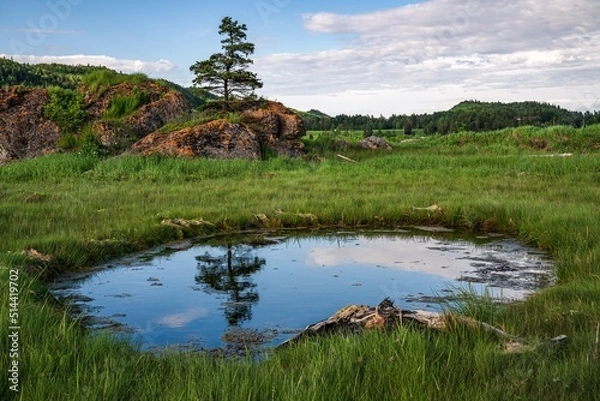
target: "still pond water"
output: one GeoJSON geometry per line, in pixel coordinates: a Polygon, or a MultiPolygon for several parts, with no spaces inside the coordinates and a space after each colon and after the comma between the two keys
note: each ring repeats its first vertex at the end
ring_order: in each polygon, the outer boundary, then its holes
{"type": "Polygon", "coordinates": [[[188,243],[158,249],[118,260],[83,275],[64,277],[49,287],[56,297],[70,302],[91,327],[125,333],[146,349],[185,345],[194,349],[228,347],[228,333],[239,331],[259,333],[268,345],[275,345],[289,338],[309,324],[323,319],[348,304],[375,305],[388,296],[403,309],[441,310],[441,302],[451,300],[466,289],[479,294],[486,292],[501,300],[522,299],[533,291],[551,284],[554,278],[550,261],[544,254],[515,240],[502,237],[482,237],[465,239],[457,234],[443,234],[427,231],[396,231],[386,232],[255,236],[241,243],[238,239],[221,239],[220,244],[188,243]]]}

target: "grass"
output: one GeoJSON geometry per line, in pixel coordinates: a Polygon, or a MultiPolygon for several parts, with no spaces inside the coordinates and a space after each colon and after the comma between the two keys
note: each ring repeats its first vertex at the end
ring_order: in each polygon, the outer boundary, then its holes
{"type": "MultiPolygon", "coordinates": [[[[20,392],[16,394],[0,385],[0,399],[43,400],[49,399],[190,400],[386,400],[390,399],[457,400],[593,400],[600,385],[600,362],[595,330],[600,320],[600,165],[599,152],[600,130],[598,126],[577,130],[562,127],[544,129],[524,128],[481,134],[469,133],[399,142],[392,152],[368,152],[351,149],[346,154],[359,162],[347,163],[327,152],[304,160],[279,158],[261,161],[186,159],[128,156],[106,159],[83,154],[57,154],[0,166],[0,255],[2,294],[8,294],[8,269],[19,269],[19,358],[20,392]],[[113,257],[161,243],[210,232],[233,232],[244,229],[320,226],[341,227],[395,227],[419,224],[436,224],[461,230],[505,232],[552,253],[560,282],[523,302],[503,307],[485,303],[464,303],[456,307],[459,312],[481,319],[541,345],[525,354],[503,354],[498,337],[459,325],[445,333],[423,332],[403,327],[389,333],[375,332],[357,336],[341,335],[305,343],[274,354],[265,361],[226,361],[195,354],[169,353],[161,355],[138,352],[136,346],[86,332],[46,291],[44,281],[67,270],[82,270],[113,257]],[[160,224],[166,218],[203,219],[215,225],[183,230],[160,224]],[[563,333],[569,336],[568,344],[556,348],[542,342],[563,333]],[[35,249],[51,260],[28,260],[22,250],[35,249]],[[254,218],[260,212],[270,217],[267,224],[254,218]],[[436,204],[440,211],[416,209],[436,204]],[[548,156],[565,152],[574,153],[569,157],[548,156]]],[[[0,302],[1,350],[9,349],[9,302],[0,302]]],[[[7,372],[11,360],[5,351],[0,356],[0,371],[7,372]]]]}
{"type": "Polygon", "coordinates": [[[122,96],[114,96],[111,100],[108,108],[102,117],[106,120],[117,120],[129,115],[145,104],[149,102],[149,95],[142,88],[142,91],[135,87],[130,95],[122,96]]]}
{"type": "Polygon", "coordinates": [[[149,81],[149,79],[144,73],[126,74],[118,73],[114,71],[106,69],[96,70],[83,76],[81,80],[83,85],[87,87],[90,93],[94,94],[99,97],[110,87],[123,83],[128,83],[134,85],[142,84],[149,81]]]}
{"type": "MultiPolygon", "coordinates": [[[[472,132],[464,132],[443,136],[433,136],[424,141],[420,131],[415,131],[415,135],[407,136],[398,130],[384,130],[380,133],[374,133],[390,142],[395,148],[415,151],[421,149],[425,150],[429,153],[464,154],[483,151],[497,155],[510,154],[517,154],[539,150],[547,152],[563,153],[568,152],[586,153],[600,151],[600,139],[598,135],[598,126],[594,125],[579,129],[568,126],[555,126],[544,128],[529,126],[514,128],[509,128],[498,131],[476,133],[472,132]]],[[[306,142],[309,147],[320,151],[335,150],[329,149],[335,140],[345,140],[352,146],[365,137],[362,131],[326,132],[310,131],[306,142]]]]}
{"type": "Polygon", "coordinates": [[[225,113],[220,113],[209,110],[207,111],[200,111],[196,110],[189,115],[183,117],[167,123],[164,126],[157,130],[157,132],[168,133],[204,124],[219,119],[224,119],[233,124],[238,124],[240,121],[241,114],[233,112],[225,113]]]}

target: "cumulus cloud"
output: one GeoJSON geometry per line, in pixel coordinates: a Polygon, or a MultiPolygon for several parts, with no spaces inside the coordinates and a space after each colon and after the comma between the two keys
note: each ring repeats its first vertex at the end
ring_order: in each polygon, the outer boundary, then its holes
{"type": "Polygon", "coordinates": [[[424,91],[441,99],[445,88],[454,87],[454,93],[467,94],[470,99],[482,94],[483,89],[506,96],[506,93],[523,91],[522,96],[539,97],[553,93],[550,99],[532,99],[554,102],[561,100],[565,106],[591,108],[600,93],[600,85],[594,77],[600,76],[600,3],[596,0],[583,0],[576,2],[561,0],[430,0],[422,3],[362,14],[315,13],[303,15],[305,28],[316,35],[336,35],[349,41],[343,48],[306,54],[274,54],[255,61],[266,87],[271,87],[284,98],[291,93],[296,97],[317,95],[321,96],[344,95],[346,100],[352,91],[361,91],[373,94],[393,90],[399,95],[424,91]],[[584,92],[591,84],[596,96],[584,92]]]}
{"type": "Polygon", "coordinates": [[[47,63],[57,63],[71,65],[85,65],[104,66],[119,71],[127,73],[135,73],[140,72],[152,75],[167,73],[176,69],[176,66],[168,60],[148,61],[120,59],[104,55],[76,55],[54,56],[16,55],[12,55],[0,54],[0,57],[10,58],[19,62],[32,64],[47,63]]]}

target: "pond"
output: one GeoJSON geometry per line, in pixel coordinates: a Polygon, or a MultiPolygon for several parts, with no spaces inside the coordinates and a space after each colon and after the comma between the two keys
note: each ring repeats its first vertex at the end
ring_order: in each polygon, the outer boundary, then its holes
{"type": "Polygon", "coordinates": [[[240,336],[270,346],[279,344],[297,333],[307,325],[323,319],[348,304],[376,305],[387,296],[404,309],[440,310],[444,302],[460,296],[466,291],[489,295],[501,301],[521,299],[536,290],[552,284],[554,277],[551,263],[545,254],[513,239],[498,236],[466,238],[456,234],[444,234],[424,228],[410,231],[312,234],[251,235],[243,238],[224,238],[196,243],[189,242],[163,247],[106,264],[84,274],[64,277],[51,284],[50,290],[58,299],[67,300],[90,327],[109,330],[129,336],[147,350],[172,346],[196,349],[224,349],[240,342],[240,336]]]}

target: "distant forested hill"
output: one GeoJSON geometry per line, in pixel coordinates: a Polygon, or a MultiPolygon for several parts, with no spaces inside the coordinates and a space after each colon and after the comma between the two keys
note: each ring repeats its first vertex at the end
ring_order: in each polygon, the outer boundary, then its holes
{"type": "Polygon", "coordinates": [[[56,86],[68,89],[76,89],[80,83],[81,76],[97,70],[109,70],[105,67],[89,66],[74,66],[58,64],[38,64],[32,65],[19,63],[5,58],[0,58],[0,86],[24,85],[30,87],[45,87],[56,86]]]}
{"type": "Polygon", "coordinates": [[[580,112],[570,111],[551,104],[531,101],[507,103],[495,102],[465,101],[458,104],[449,110],[427,114],[393,115],[387,118],[382,116],[378,117],[363,115],[339,115],[332,117],[318,111],[312,110],[302,115],[309,130],[339,130],[346,131],[363,130],[368,134],[382,130],[401,130],[407,133],[414,133],[417,129],[427,134],[445,134],[462,131],[469,131],[480,132],[524,125],[544,126],[557,125],[581,126],[600,123],[600,112],[580,112]]]}

